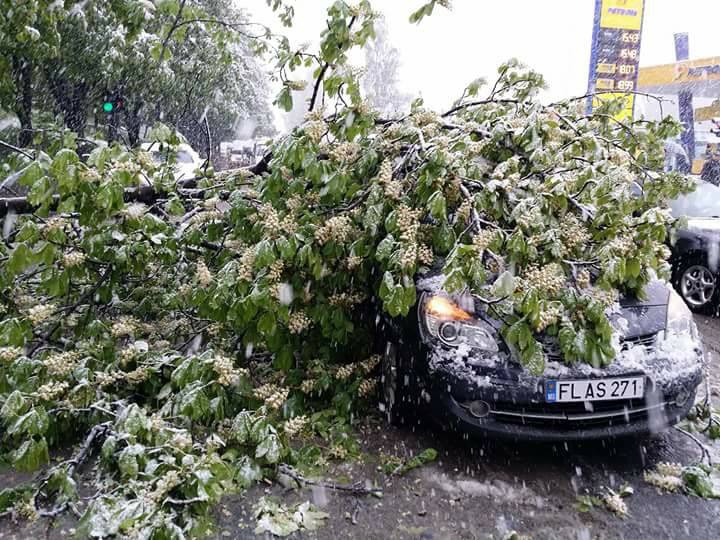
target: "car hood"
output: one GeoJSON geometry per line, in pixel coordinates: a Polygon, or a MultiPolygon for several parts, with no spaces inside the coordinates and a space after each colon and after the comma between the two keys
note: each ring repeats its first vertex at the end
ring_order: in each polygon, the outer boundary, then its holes
{"type": "MultiPolygon", "coordinates": [[[[652,280],[646,287],[642,298],[624,297],[620,299],[620,309],[614,312],[610,317],[614,327],[621,332],[625,340],[631,340],[655,334],[665,329],[669,298],[672,291],[667,283],[659,280],[652,280]]],[[[433,272],[417,281],[417,290],[432,293],[442,290],[444,282],[444,276],[438,272],[433,272]]]]}

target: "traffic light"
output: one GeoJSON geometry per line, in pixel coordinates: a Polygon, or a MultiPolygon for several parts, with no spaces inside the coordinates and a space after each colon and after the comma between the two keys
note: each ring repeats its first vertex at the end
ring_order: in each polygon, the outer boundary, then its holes
{"type": "Polygon", "coordinates": [[[108,114],[120,112],[124,111],[125,105],[125,101],[123,97],[117,96],[109,96],[105,98],[102,107],[104,112],[108,114]]]}

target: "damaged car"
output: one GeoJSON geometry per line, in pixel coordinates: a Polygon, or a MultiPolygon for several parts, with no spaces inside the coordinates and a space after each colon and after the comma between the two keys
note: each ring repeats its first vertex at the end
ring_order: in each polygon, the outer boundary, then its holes
{"type": "Polygon", "coordinates": [[[406,317],[385,321],[381,408],[392,423],[410,423],[418,416],[419,406],[423,406],[442,426],[492,437],[531,440],[560,441],[646,435],[662,431],[688,415],[703,377],[704,350],[690,311],[678,294],[665,282],[653,279],[645,289],[645,299],[621,298],[619,306],[609,316],[616,333],[616,358],[607,366],[597,367],[584,363],[565,365],[556,341],[550,336],[536,336],[543,345],[546,368],[541,376],[533,375],[521,365],[518,354],[507,345],[500,332],[503,323],[492,318],[482,300],[467,293],[456,295],[446,293],[442,288],[443,276],[437,272],[417,281],[418,307],[406,317]]]}

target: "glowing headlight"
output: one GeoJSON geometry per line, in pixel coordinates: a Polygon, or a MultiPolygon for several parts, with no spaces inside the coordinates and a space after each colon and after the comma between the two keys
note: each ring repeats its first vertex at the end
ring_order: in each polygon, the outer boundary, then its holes
{"type": "Polygon", "coordinates": [[[470,347],[489,352],[498,352],[498,346],[493,329],[486,323],[475,318],[450,299],[443,296],[429,296],[420,306],[420,314],[428,333],[432,336],[439,339],[447,345],[454,346],[465,344],[470,347]]]}
{"type": "Polygon", "coordinates": [[[694,340],[698,339],[698,331],[691,312],[685,303],[677,293],[671,290],[667,310],[666,328],[665,335],[678,335],[686,334],[691,336],[694,340]]]}

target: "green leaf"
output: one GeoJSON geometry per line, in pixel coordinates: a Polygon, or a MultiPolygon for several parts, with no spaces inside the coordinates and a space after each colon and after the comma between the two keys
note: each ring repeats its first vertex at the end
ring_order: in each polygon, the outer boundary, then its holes
{"type": "Polygon", "coordinates": [[[31,249],[24,243],[17,244],[12,251],[6,265],[7,270],[13,275],[17,275],[34,263],[34,255],[31,249]]]}
{"type": "Polygon", "coordinates": [[[278,462],[280,458],[282,448],[278,436],[274,433],[268,433],[266,437],[261,441],[256,450],[255,457],[258,459],[264,458],[268,463],[273,464],[278,462]]]}
{"type": "Polygon", "coordinates": [[[13,463],[16,468],[21,471],[32,471],[36,470],[42,465],[49,461],[49,456],[47,440],[43,437],[39,439],[32,438],[24,441],[20,447],[12,454],[13,463]]]}
{"type": "Polygon", "coordinates": [[[278,107],[286,112],[292,111],[293,107],[293,100],[292,93],[289,87],[285,86],[280,92],[276,98],[275,103],[278,107]]]}
{"type": "Polygon", "coordinates": [[[439,190],[432,194],[428,201],[428,208],[432,216],[436,219],[443,222],[446,221],[447,215],[446,200],[444,194],[439,190]]]}
{"type": "Polygon", "coordinates": [[[493,285],[493,292],[496,296],[501,297],[505,297],[509,296],[514,292],[515,288],[515,280],[513,275],[509,271],[505,271],[499,276],[493,285]]]}
{"type": "Polygon", "coordinates": [[[4,421],[9,421],[14,419],[24,411],[26,406],[26,401],[22,394],[18,389],[8,395],[0,410],[0,418],[4,421]]]}

